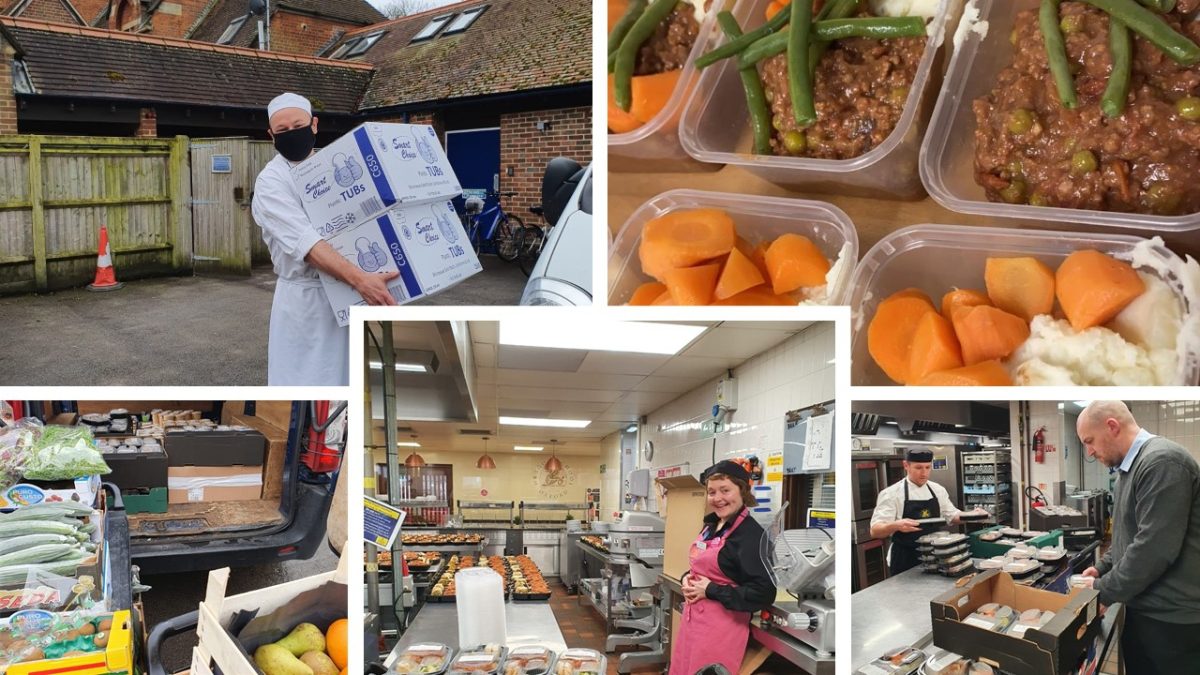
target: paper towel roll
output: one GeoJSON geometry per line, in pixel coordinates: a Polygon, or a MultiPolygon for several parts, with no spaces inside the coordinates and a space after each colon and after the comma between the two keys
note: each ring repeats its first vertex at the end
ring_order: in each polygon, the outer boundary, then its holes
{"type": "Polygon", "coordinates": [[[486,644],[505,644],[507,640],[503,583],[502,577],[493,570],[486,567],[473,567],[458,571],[455,575],[459,637],[459,645],[465,649],[486,644]]]}

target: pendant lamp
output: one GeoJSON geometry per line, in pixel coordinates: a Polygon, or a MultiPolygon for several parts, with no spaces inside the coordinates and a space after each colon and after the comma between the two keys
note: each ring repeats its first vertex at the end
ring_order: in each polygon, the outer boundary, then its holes
{"type": "Polygon", "coordinates": [[[562,463],[556,456],[556,448],[557,440],[553,439],[551,440],[552,450],[552,457],[547,460],[544,466],[545,470],[551,473],[560,471],[563,467],[562,463]]]}
{"type": "Polygon", "coordinates": [[[496,468],[496,465],[494,461],[487,453],[487,445],[488,437],[483,437],[484,447],[484,453],[478,460],[476,466],[480,469],[490,470],[496,468]]]}
{"type": "MultiPolygon", "coordinates": [[[[405,459],[404,464],[406,468],[419,468],[425,466],[426,462],[415,450],[405,459]]],[[[418,436],[414,435],[410,437],[415,440],[418,436]]]]}

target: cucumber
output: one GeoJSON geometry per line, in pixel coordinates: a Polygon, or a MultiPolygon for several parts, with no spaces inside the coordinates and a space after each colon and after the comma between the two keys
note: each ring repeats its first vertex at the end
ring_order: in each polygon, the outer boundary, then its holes
{"type": "Polygon", "coordinates": [[[63,576],[69,576],[74,575],[79,565],[87,557],[80,554],[49,563],[16,565],[0,568],[0,585],[8,585],[25,581],[31,573],[39,572],[63,576]]]}
{"type": "Polygon", "coordinates": [[[6,554],[0,556],[0,568],[13,565],[26,564],[47,563],[66,558],[74,554],[79,554],[83,553],[76,544],[69,544],[60,543],[35,546],[27,549],[6,554]]]}
{"type": "Polygon", "coordinates": [[[79,526],[53,521],[25,520],[17,520],[15,521],[0,521],[0,540],[28,534],[44,533],[49,534],[58,534],[66,536],[75,536],[79,534],[79,526]]]}
{"type": "Polygon", "coordinates": [[[93,514],[93,509],[77,502],[47,502],[20,508],[12,512],[0,514],[0,519],[6,518],[19,519],[29,514],[50,513],[58,515],[87,516],[93,514]]]}
{"type": "Polygon", "coordinates": [[[40,533],[20,536],[0,541],[0,555],[28,549],[36,546],[48,544],[77,544],[76,538],[61,535],[40,533]]]}

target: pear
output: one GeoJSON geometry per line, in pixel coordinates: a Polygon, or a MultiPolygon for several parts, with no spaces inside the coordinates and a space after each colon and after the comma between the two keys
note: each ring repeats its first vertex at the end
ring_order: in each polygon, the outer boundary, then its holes
{"type": "Polygon", "coordinates": [[[312,668],[304,663],[287,649],[277,644],[267,644],[259,647],[255,652],[254,657],[256,665],[267,675],[314,675],[312,668]]]}
{"type": "Polygon", "coordinates": [[[287,636],[273,643],[286,649],[297,658],[307,652],[314,651],[324,652],[326,645],[324,634],[318,627],[310,623],[300,623],[287,636]]]}
{"type": "Polygon", "coordinates": [[[310,667],[315,675],[339,675],[340,670],[335,664],[331,658],[323,652],[317,651],[311,651],[304,654],[299,658],[302,662],[310,667]]]}

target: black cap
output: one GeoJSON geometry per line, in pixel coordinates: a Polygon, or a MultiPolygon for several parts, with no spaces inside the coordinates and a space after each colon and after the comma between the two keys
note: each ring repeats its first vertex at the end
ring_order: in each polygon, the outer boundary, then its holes
{"type": "Polygon", "coordinates": [[[749,483],[750,479],[750,474],[740,465],[732,461],[724,460],[715,464],[707,469],[701,474],[700,479],[702,483],[706,482],[709,476],[717,474],[723,474],[732,478],[736,478],[749,483]]]}
{"type": "Polygon", "coordinates": [[[932,451],[926,449],[910,448],[906,452],[906,460],[910,462],[928,463],[933,461],[933,455],[932,451]]]}

